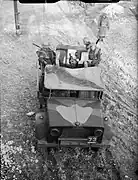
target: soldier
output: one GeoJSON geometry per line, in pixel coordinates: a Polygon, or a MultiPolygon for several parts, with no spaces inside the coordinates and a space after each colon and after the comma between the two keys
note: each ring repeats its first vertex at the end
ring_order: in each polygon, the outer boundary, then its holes
{"type": "Polygon", "coordinates": [[[97,66],[101,60],[101,49],[97,47],[97,46],[93,44],[90,48],[89,53],[89,58],[91,61],[91,66],[97,66]]]}
{"type": "Polygon", "coordinates": [[[81,58],[81,54],[78,50],[77,52],[76,50],[75,55],[77,62],[79,62],[81,58]]]}
{"type": "Polygon", "coordinates": [[[93,66],[98,65],[101,59],[101,49],[97,47],[98,46],[94,43],[91,43],[89,39],[85,37],[83,40],[84,44],[85,45],[88,52],[88,63],[90,59],[90,63],[87,64],[92,64],[89,66],[93,66]]]}
{"type": "Polygon", "coordinates": [[[90,48],[91,44],[90,40],[86,37],[84,37],[83,42],[86,47],[86,51],[87,50],[90,48]]]}
{"type": "Polygon", "coordinates": [[[77,67],[77,63],[76,58],[75,60],[71,54],[70,52],[69,54],[69,62],[71,66],[71,68],[76,68],[77,67]]]}
{"type": "Polygon", "coordinates": [[[106,36],[107,32],[109,29],[109,20],[106,14],[104,13],[100,16],[99,20],[98,25],[99,32],[98,30],[98,39],[96,43],[96,45],[99,41],[103,41],[103,40],[106,36]]]}
{"type": "Polygon", "coordinates": [[[95,49],[94,56],[95,54],[94,59],[94,65],[96,66],[100,63],[101,59],[101,48],[100,48],[96,46],[95,45],[95,49]]]}
{"type": "Polygon", "coordinates": [[[93,44],[95,43],[91,44],[91,45],[88,50],[89,55],[88,56],[89,60],[94,60],[95,58],[95,52],[96,46],[93,44]]]}
{"type": "Polygon", "coordinates": [[[42,44],[42,48],[45,53],[45,58],[47,62],[47,64],[50,64],[55,65],[56,63],[56,54],[48,45],[42,44]]]}

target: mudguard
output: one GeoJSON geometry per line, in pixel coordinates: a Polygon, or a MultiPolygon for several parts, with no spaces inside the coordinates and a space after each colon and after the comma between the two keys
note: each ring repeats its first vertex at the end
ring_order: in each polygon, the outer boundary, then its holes
{"type": "Polygon", "coordinates": [[[36,114],[35,119],[35,135],[38,140],[40,140],[46,137],[48,132],[49,122],[48,124],[48,119],[46,113],[47,112],[40,112],[36,114]]]}

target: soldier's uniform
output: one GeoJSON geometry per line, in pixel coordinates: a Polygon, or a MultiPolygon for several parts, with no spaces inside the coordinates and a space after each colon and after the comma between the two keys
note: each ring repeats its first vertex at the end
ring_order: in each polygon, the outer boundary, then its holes
{"type": "Polygon", "coordinates": [[[73,68],[77,67],[77,63],[76,59],[73,58],[71,54],[68,55],[70,56],[69,59],[70,67],[73,68]]]}
{"type": "Polygon", "coordinates": [[[38,51],[36,52],[39,58],[38,61],[39,59],[39,65],[41,65],[41,62],[45,67],[46,64],[50,64],[55,65],[56,63],[56,53],[47,45],[42,44],[42,48],[38,51]]]}
{"type": "Polygon", "coordinates": [[[91,66],[94,66],[98,65],[101,59],[101,49],[96,46],[94,48],[89,50],[89,60],[91,60],[91,66]]]}
{"type": "Polygon", "coordinates": [[[84,38],[83,40],[85,47],[86,45],[86,49],[88,52],[88,64],[87,62],[88,66],[94,66],[98,65],[101,60],[101,49],[97,47],[98,46],[94,43],[91,43],[88,38],[84,38]]]}

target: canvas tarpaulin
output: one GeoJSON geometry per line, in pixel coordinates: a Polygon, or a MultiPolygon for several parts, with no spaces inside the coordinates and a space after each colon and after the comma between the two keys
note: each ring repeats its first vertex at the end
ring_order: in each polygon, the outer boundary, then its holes
{"type": "Polygon", "coordinates": [[[52,89],[58,89],[75,90],[103,90],[104,88],[101,77],[101,69],[98,67],[92,67],[84,68],[72,69],[63,67],[48,65],[50,66],[46,66],[45,70],[46,74],[45,72],[44,84],[45,88],[52,89]]]}

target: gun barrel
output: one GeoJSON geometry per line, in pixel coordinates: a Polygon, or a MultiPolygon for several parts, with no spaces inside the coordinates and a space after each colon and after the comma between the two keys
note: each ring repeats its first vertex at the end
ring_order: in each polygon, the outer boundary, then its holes
{"type": "Polygon", "coordinates": [[[35,46],[41,48],[40,46],[34,43],[31,43],[35,46]]]}

